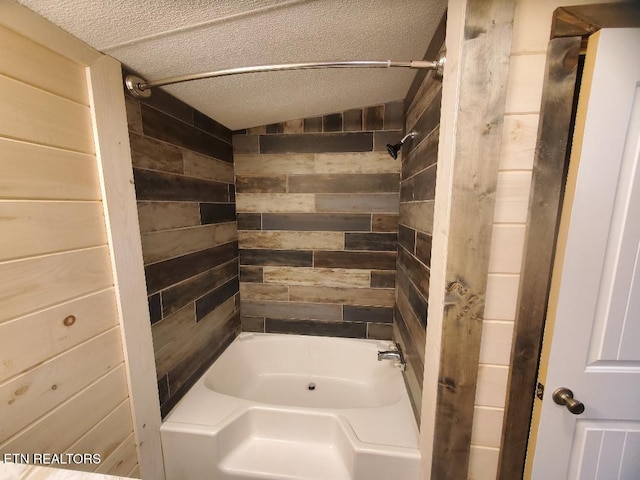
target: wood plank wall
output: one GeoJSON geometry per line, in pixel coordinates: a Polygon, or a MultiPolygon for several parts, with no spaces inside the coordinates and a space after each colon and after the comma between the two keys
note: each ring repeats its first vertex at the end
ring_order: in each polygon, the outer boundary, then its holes
{"type": "MultiPolygon", "coordinates": [[[[415,414],[419,424],[423,380],[430,273],[436,174],[437,165],[442,82],[434,77],[433,72],[429,72],[411,89],[405,102],[405,131],[418,133],[404,145],[402,160],[398,236],[398,264],[396,277],[394,337],[402,346],[407,362],[407,366],[404,377],[415,414]]],[[[445,23],[443,19],[424,57],[433,60],[444,47],[445,23]]]]}
{"type": "Polygon", "coordinates": [[[65,467],[126,476],[137,474],[137,460],[120,330],[116,305],[95,150],[85,68],[37,43],[6,28],[0,28],[0,137],[0,331],[0,453],[99,453],[103,462],[99,464],[65,465],[65,467]]]}
{"type": "Polygon", "coordinates": [[[402,136],[403,103],[401,101],[318,117],[302,119],[235,132],[233,139],[236,180],[240,259],[241,314],[243,330],[250,331],[390,339],[392,332],[399,195],[399,163],[386,153],[386,143],[396,143],[402,136]]]}
{"type": "Polygon", "coordinates": [[[150,98],[140,101],[127,95],[126,102],[139,218],[162,416],[166,415],[188,389],[240,332],[238,305],[239,299],[238,256],[233,159],[230,130],[157,88],[150,98]]]}

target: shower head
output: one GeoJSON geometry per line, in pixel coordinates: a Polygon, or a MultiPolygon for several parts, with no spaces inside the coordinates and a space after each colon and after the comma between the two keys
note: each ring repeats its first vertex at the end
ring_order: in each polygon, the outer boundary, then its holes
{"type": "Polygon", "coordinates": [[[415,137],[418,134],[415,132],[411,132],[406,135],[397,143],[392,145],[390,144],[386,145],[388,153],[393,159],[397,159],[398,153],[407,139],[415,137]]]}

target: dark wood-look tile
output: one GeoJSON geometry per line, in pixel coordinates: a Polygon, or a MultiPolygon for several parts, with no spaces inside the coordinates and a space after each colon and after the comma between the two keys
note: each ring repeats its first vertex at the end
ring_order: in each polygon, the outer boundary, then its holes
{"type": "Polygon", "coordinates": [[[398,227],[398,243],[411,253],[415,253],[416,239],[416,231],[413,229],[406,226],[400,224],[398,227]]]}
{"type": "Polygon", "coordinates": [[[367,326],[367,338],[375,340],[393,340],[393,324],[382,324],[368,323],[367,326]]]}
{"type": "Polygon", "coordinates": [[[331,215],[332,214],[262,214],[262,230],[283,230],[306,231],[371,231],[371,215],[359,214],[331,215]]]}
{"type": "Polygon", "coordinates": [[[364,132],[360,133],[334,133],[312,134],[268,135],[261,135],[259,140],[260,144],[260,153],[266,154],[275,153],[320,153],[343,152],[361,152],[373,150],[373,135],[369,132],[364,132]]]}
{"type": "Polygon", "coordinates": [[[421,232],[417,232],[415,255],[421,262],[430,267],[431,265],[432,237],[432,236],[428,234],[421,232]]]}
{"type": "Polygon", "coordinates": [[[345,132],[354,131],[363,131],[363,114],[362,109],[351,109],[343,112],[343,129],[345,132]]]}
{"type": "Polygon", "coordinates": [[[342,251],[316,251],[314,254],[314,266],[321,268],[345,268],[364,269],[387,270],[394,270],[396,263],[396,252],[364,252],[342,251]]]}
{"type": "Polygon", "coordinates": [[[274,266],[298,266],[300,267],[313,265],[313,252],[302,250],[278,250],[256,249],[242,249],[240,252],[240,265],[274,266]]]}
{"type": "Polygon", "coordinates": [[[365,213],[395,213],[399,211],[399,193],[335,193],[325,194],[319,193],[315,195],[315,204],[316,212],[365,213]]]}
{"type": "Polygon", "coordinates": [[[436,165],[437,161],[439,141],[439,127],[437,127],[409,154],[403,156],[402,165],[402,179],[406,179],[432,165],[436,165]]]}
{"type": "Polygon", "coordinates": [[[205,131],[210,134],[229,144],[232,144],[232,131],[218,122],[197,110],[194,110],[194,125],[195,127],[205,131]]]}
{"type": "Polygon", "coordinates": [[[255,154],[260,153],[259,140],[259,135],[235,135],[232,137],[233,153],[236,154],[255,154]]]}
{"type": "Polygon", "coordinates": [[[236,220],[236,216],[235,203],[200,203],[200,210],[201,224],[212,224],[229,222],[236,220]]]}
{"type": "Polygon", "coordinates": [[[265,332],[265,318],[263,317],[241,316],[240,319],[243,332],[256,332],[261,333],[265,332]]]}
{"type": "Polygon", "coordinates": [[[304,133],[322,133],[322,126],[323,120],[321,116],[320,117],[304,118],[304,133]]]}
{"type": "Polygon", "coordinates": [[[274,124],[270,124],[266,126],[266,133],[269,134],[279,134],[284,133],[284,125],[281,123],[276,123],[274,124]]]}
{"type": "Polygon", "coordinates": [[[407,155],[418,145],[439,125],[440,121],[442,90],[441,85],[437,93],[420,117],[412,130],[416,132],[416,136],[407,140],[403,150],[407,155]]]}
{"type": "Polygon", "coordinates": [[[151,107],[188,125],[193,126],[194,109],[190,106],[179,100],[175,97],[161,89],[155,89],[150,97],[141,99],[141,103],[143,108],[151,107]]]}
{"type": "Polygon", "coordinates": [[[147,286],[147,291],[151,294],[199,274],[214,267],[230,261],[238,256],[238,250],[237,241],[228,243],[161,262],[156,263],[145,266],[145,271],[147,286]]]}
{"type": "Polygon", "coordinates": [[[383,130],[384,126],[384,121],[385,105],[377,105],[379,106],[368,107],[363,110],[363,116],[364,124],[363,129],[368,131],[383,130]]]}
{"type": "Polygon", "coordinates": [[[150,316],[150,320],[152,325],[158,321],[162,319],[162,309],[160,295],[161,294],[157,293],[148,297],[148,304],[150,316]]]}
{"type": "Polygon", "coordinates": [[[384,130],[399,130],[403,129],[404,125],[404,100],[398,100],[400,101],[385,103],[384,120],[384,130]]]}
{"type": "Polygon", "coordinates": [[[406,272],[403,268],[399,268],[397,272],[398,285],[398,289],[404,296],[407,300],[412,312],[420,322],[423,328],[426,328],[427,318],[427,308],[428,304],[426,298],[428,296],[428,292],[419,292],[417,288],[411,280],[406,272]]]}
{"type": "Polygon", "coordinates": [[[233,162],[233,149],[229,144],[205,132],[183,122],[177,121],[173,118],[146,105],[142,105],[143,130],[145,135],[185,148],[231,163],[233,162]]]}
{"type": "Polygon", "coordinates": [[[332,321],[342,321],[342,305],[334,304],[317,303],[295,302],[269,301],[246,300],[241,302],[241,314],[251,316],[263,316],[269,318],[332,321]]]}
{"type": "MultiPolygon", "coordinates": [[[[401,140],[404,135],[402,130],[388,130],[383,131],[374,131],[374,151],[386,151],[387,149],[386,144],[395,144],[401,140]]],[[[403,152],[405,155],[406,144],[403,148],[403,152]]]]}
{"type": "Polygon", "coordinates": [[[262,227],[262,215],[258,213],[237,213],[236,217],[238,226],[238,230],[260,230],[262,227]]]}
{"type": "Polygon", "coordinates": [[[435,199],[436,169],[436,165],[433,165],[428,168],[415,175],[407,180],[402,182],[400,190],[400,202],[423,201],[435,199]]]}
{"type": "Polygon", "coordinates": [[[127,120],[128,130],[135,133],[141,134],[143,133],[141,113],[140,111],[141,107],[139,100],[135,99],[129,95],[125,95],[125,103],[127,120]]]}
{"type": "Polygon", "coordinates": [[[395,252],[397,247],[398,238],[396,233],[345,233],[345,250],[357,250],[380,251],[391,251],[395,252]]]}
{"type": "Polygon", "coordinates": [[[238,193],[285,193],[287,190],[287,179],[286,175],[281,175],[279,176],[267,176],[263,177],[253,176],[236,176],[236,188],[238,193]]]}
{"type": "Polygon", "coordinates": [[[222,325],[208,340],[206,348],[201,348],[195,351],[189,356],[169,372],[168,377],[171,396],[165,403],[161,405],[161,414],[164,418],[178,402],[222,353],[223,353],[235,338],[240,328],[240,322],[239,315],[235,315],[222,325]]]}
{"type": "Polygon", "coordinates": [[[189,303],[194,301],[238,275],[238,264],[235,258],[224,264],[206,271],[187,280],[171,286],[161,292],[164,317],[178,310],[189,303]]]}
{"type": "Polygon", "coordinates": [[[293,320],[265,318],[265,331],[269,333],[285,333],[305,335],[327,336],[351,338],[366,338],[366,324],[353,322],[320,322],[305,320],[293,320]]]}
{"type": "Polygon", "coordinates": [[[371,279],[370,286],[373,288],[395,288],[395,280],[396,276],[395,271],[371,271],[371,279]]]}
{"type": "Polygon", "coordinates": [[[400,268],[404,269],[407,275],[425,297],[428,297],[430,278],[430,271],[411,254],[402,247],[398,249],[398,264],[400,268]]]}
{"type": "Polygon", "coordinates": [[[247,129],[238,129],[240,130],[236,130],[232,131],[232,135],[246,135],[248,133],[247,129]]]}
{"type": "Polygon", "coordinates": [[[178,148],[163,142],[131,132],[129,136],[131,149],[132,163],[134,167],[161,171],[173,173],[184,173],[182,151],[178,148]]]}
{"type": "Polygon", "coordinates": [[[398,174],[389,174],[384,173],[380,174],[313,174],[293,175],[289,176],[288,184],[289,192],[296,193],[393,193],[398,191],[400,178],[398,174]]]}
{"type": "Polygon", "coordinates": [[[196,308],[196,322],[200,321],[219,306],[223,304],[227,300],[239,292],[239,280],[237,276],[198,299],[195,304],[196,308]]]}
{"type": "Polygon", "coordinates": [[[164,403],[170,398],[169,391],[169,384],[168,375],[164,375],[157,381],[158,389],[159,399],[160,405],[164,403]]]}
{"type": "Polygon", "coordinates": [[[227,202],[229,193],[227,184],[195,178],[135,168],[133,168],[137,201],[147,200],[166,201],[223,202],[227,202]]]}
{"type": "Polygon", "coordinates": [[[372,231],[377,232],[397,232],[398,230],[399,215],[377,214],[372,214],[372,231]]]}
{"type": "MultiPolygon", "coordinates": [[[[417,341],[411,333],[405,319],[398,308],[396,307],[394,311],[395,321],[402,338],[402,343],[404,346],[403,352],[407,363],[411,365],[411,368],[415,373],[418,379],[418,384],[421,388],[423,383],[424,369],[424,365],[420,354],[417,349],[420,348],[424,349],[424,341],[421,346],[416,345],[417,341]]],[[[418,398],[422,398],[421,390],[418,398]]]]}
{"type": "Polygon", "coordinates": [[[228,185],[229,193],[229,201],[234,203],[235,205],[236,199],[236,189],[235,185],[231,184],[228,185]]]}
{"type": "Polygon", "coordinates": [[[393,307],[381,307],[357,306],[343,305],[343,320],[353,322],[393,323],[393,307]]]}
{"type": "Polygon", "coordinates": [[[263,283],[263,267],[253,266],[240,266],[240,282],[257,283],[263,283]]]}
{"type": "Polygon", "coordinates": [[[342,113],[337,113],[323,116],[323,132],[338,132],[342,131],[343,124],[343,120],[342,113]]]}

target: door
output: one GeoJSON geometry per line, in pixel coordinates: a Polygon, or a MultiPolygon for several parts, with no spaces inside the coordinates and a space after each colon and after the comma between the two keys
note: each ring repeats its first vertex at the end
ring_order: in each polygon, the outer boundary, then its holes
{"type": "MultiPolygon", "coordinates": [[[[607,29],[592,35],[589,42],[576,123],[576,130],[562,220],[548,316],[548,327],[555,322],[552,337],[545,389],[533,462],[532,479],[537,480],[591,479],[640,479],[640,168],[640,29],[607,29]],[[554,401],[553,392],[560,387],[568,388],[584,406],[584,412],[576,415],[554,401]]],[[[580,405],[574,404],[575,413],[579,413],[580,405]]]]}

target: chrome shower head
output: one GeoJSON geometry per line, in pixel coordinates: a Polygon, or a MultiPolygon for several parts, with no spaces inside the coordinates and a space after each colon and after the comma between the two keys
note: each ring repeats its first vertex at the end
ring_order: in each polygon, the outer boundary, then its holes
{"type": "Polygon", "coordinates": [[[411,132],[406,135],[397,143],[392,145],[388,144],[386,145],[388,153],[393,159],[397,159],[398,153],[407,139],[415,137],[418,134],[415,132],[411,132]]]}

